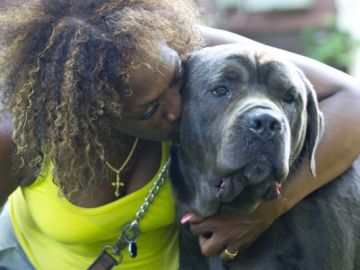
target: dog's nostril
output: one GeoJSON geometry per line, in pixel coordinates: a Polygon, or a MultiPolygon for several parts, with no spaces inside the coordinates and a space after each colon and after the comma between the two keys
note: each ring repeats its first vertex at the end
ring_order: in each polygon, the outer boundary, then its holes
{"type": "Polygon", "coordinates": [[[260,130],[259,131],[263,128],[262,122],[260,120],[256,119],[255,118],[253,125],[253,127],[252,128],[256,130],[260,130]]]}
{"type": "Polygon", "coordinates": [[[256,132],[262,132],[264,128],[264,124],[262,120],[258,118],[253,117],[255,118],[250,118],[248,122],[248,128],[256,132]]]}
{"type": "Polygon", "coordinates": [[[250,130],[254,133],[263,137],[270,138],[280,132],[282,127],[281,124],[280,120],[271,114],[266,112],[255,112],[248,116],[247,121],[247,125],[250,130]]]}
{"type": "Polygon", "coordinates": [[[281,125],[279,121],[277,119],[273,119],[275,120],[271,122],[270,125],[270,130],[275,131],[277,131],[281,129],[281,125]]]}

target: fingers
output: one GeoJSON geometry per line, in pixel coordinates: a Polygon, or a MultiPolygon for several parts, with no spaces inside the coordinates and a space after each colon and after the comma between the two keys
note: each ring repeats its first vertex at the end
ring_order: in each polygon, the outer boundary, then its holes
{"type": "Polygon", "coordinates": [[[239,253],[249,247],[251,243],[242,243],[237,241],[235,242],[228,240],[226,241],[220,237],[215,234],[212,234],[211,237],[207,237],[207,235],[199,235],[198,238],[199,244],[201,251],[204,256],[211,256],[218,255],[222,260],[226,261],[234,259],[239,253]]]}
{"type": "Polygon", "coordinates": [[[225,247],[224,244],[220,243],[219,239],[213,234],[209,237],[208,235],[204,234],[198,236],[199,244],[201,251],[204,256],[211,256],[220,254],[222,250],[224,250],[225,247]]]}
{"type": "MultiPolygon", "coordinates": [[[[249,233],[244,236],[240,237],[245,230],[243,227],[241,232],[239,227],[235,229],[230,226],[220,226],[219,228],[219,223],[211,218],[206,218],[208,219],[201,220],[197,223],[190,223],[189,225],[191,230],[193,234],[198,236],[198,240],[199,244],[202,254],[206,256],[210,256],[219,255],[221,259],[226,260],[230,260],[236,257],[237,253],[234,256],[230,255],[245,249],[253,242],[251,236],[249,240],[249,233]],[[224,252],[226,248],[228,252],[224,252]]],[[[193,216],[190,220],[196,220],[193,216]]]]}
{"type": "Polygon", "coordinates": [[[190,223],[190,228],[193,234],[198,235],[202,235],[207,234],[212,231],[211,228],[211,227],[208,222],[200,222],[198,223],[190,223]]]}
{"type": "Polygon", "coordinates": [[[273,207],[269,204],[262,204],[255,211],[250,214],[243,214],[228,212],[220,212],[210,217],[204,219],[195,215],[190,213],[183,216],[182,223],[189,223],[189,227],[193,234],[197,235],[201,251],[206,256],[219,255],[222,260],[231,260],[237,256],[237,252],[241,252],[250,246],[272,223],[275,219],[273,213],[273,207]]]}
{"type": "Polygon", "coordinates": [[[189,223],[189,226],[191,230],[194,235],[198,235],[207,234],[210,230],[209,222],[207,221],[205,222],[206,219],[199,216],[193,213],[188,213],[184,214],[180,221],[182,225],[183,224],[189,223]]]}
{"type": "Polygon", "coordinates": [[[187,214],[183,216],[181,222],[186,221],[183,223],[190,222],[189,227],[193,234],[198,236],[199,245],[202,253],[206,256],[211,256],[220,254],[225,248],[225,243],[228,239],[221,231],[217,230],[216,222],[212,218],[208,218],[204,219],[200,217],[193,214],[187,214]]]}

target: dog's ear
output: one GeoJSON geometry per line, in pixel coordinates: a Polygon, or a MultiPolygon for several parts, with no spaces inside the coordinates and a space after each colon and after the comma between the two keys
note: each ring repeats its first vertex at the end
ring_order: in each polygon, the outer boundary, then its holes
{"type": "Polygon", "coordinates": [[[315,156],[316,150],[324,131],[324,121],[322,112],[320,111],[315,91],[312,85],[307,78],[305,78],[304,74],[301,74],[305,84],[307,92],[307,110],[308,118],[307,125],[306,142],[310,157],[310,169],[313,176],[316,177],[316,167],[315,156]]]}

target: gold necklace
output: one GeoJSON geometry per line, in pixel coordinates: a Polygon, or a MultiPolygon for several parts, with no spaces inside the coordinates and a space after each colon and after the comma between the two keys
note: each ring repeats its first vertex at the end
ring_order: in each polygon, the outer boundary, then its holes
{"type": "Polygon", "coordinates": [[[114,193],[116,197],[119,197],[120,193],[119,191],[120,187],[120,186],[124,186],[124,184],[121,180],[120,178],[120,174],[126,166],[130,160],[133,155],[135,149],[138,143],[139,138],[137,136],[128,156],[122,165],[119,169],[114,168],[107,160],[104,160],[107,167],[116,174],[116,180],[110,184],[115,187],[115,193],[114,193]]]}

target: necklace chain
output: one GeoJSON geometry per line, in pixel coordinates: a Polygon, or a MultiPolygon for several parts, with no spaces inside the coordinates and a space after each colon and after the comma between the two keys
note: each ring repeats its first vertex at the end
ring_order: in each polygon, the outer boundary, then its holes
{"type": "Polygon", "coordinates": [[[110,184],[115,187],[115,193],[114,193],[116,197],[119,197],[120,193],[119,190],[121,186],[124,186],[124,184],[121,180],[120,178],[120,174],[127,165],[130,160],[132,157],[138,143],[139,139],[137,136],[132,147],[126,159],[119,169],[117,169],[111,165],[108,161],[104,159],[105,163],[106,166],[112,171],[116,174],[116,180],[110,184]]]}

